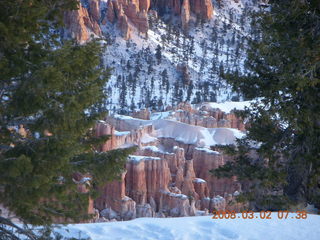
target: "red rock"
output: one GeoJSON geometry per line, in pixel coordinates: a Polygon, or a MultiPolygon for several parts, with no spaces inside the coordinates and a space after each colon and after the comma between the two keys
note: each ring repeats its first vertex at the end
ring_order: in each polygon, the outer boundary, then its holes
{"type": "Polygon", "coordinates": [[[183,29],[187,29],[189,23],[190,17],[190,5],[189,0],[184,0],[181,8],[181,20],[183,29]]]}
{"type": "Polygon", "coordinates": [[[220,211],[224,211],[226,208],[226,202],[225,198],[222,197],[218,195],[218,196],[215,197],[211,199],[209,209],[210,212],[215,211],[213,210],[220,211]]]}
{"type": "Polygon", "coordinates": [[[181,192],[186,195],[189,196],[191,196],[197,200],[199,197],[195,190],[193,182],[196,177],[195,174],[193,164],[193,160],[186,160],[186,161],[184,169],[184,173],[183,180],[184,178],[181,188],[181,192]]]}
{"type": "Polygon", "coordinates": [[[123,197],[125,198],[121,199],[121,204],[120,219],[123,220],[130,220],[136,218],[136,202],[132,199],[128,197],[123,197]]]}
{"type": "Polygon", "coordinates": [[[213,18],[213,8],[212,1],[210,0],[190,0],[191,10],[194,13],[198,16],[203,19],[208,20],[213,18]]]}
{"type": "Polygon", "coordinates": [[[195,173],[197,177],[206,180],[209,191],[210,197],[217,195],[223,195],[225,192],[232,193],[237,190],[237,182],[232,179],[223,178],[219,179],[214,176],[208,171],[212,169],[217,169],[218,167],[223,165],[226,161],[223,155],[215,152],[210,152],[196,148],[194,149],[193,160],[195,173]]]}
{"type": "MultiPolygon", "coordinates": [[[[125,0],[117,0],[119,1],[114,1],[112,5],[115,12],[115,15],[117,19],[120,23],[119,22],[120,29],[123,33],[123,34],[126,39],[130,38],[130,36],[129,32],[131,32],[133,27],[137,28],[139,32],[146,33],[148,30],[148,23],[147,10],[150,6],[150,2],[146,0],[147,1],[141,1],[141,9],[138,0],[127,1],[125,0]],[[129,22],[131,22],[133,26],[129,25],[129,22]]],[[[111,15],[110,19],[113,20],[112,13],[111,11],[108,15],[111,15]]]]}
{"type": "Polygon", "coordinates": [[[125,172],[121,175],[121,179],[118,181],[113,181],[108,183],[103,187],[99,190],[99,191],[101,195],[96,199],[95,200],[95,205],[97,209],[102,210],[108,208],[112,208],[112,210],[119,212],[121,212],[122,208],[122,204],[121,200],[125,198],[125,177],[126,173],[125,172]]]}
{"type": "Polygon", "coordinates": [[[137,217],[155,217],[155,208],[154,208],[149,204],[148,203],[141,205],[137,205],[136,207],[137,217]]]}
{"type": "Polygon", "coordinates": [[[149,1],[151,0],[139,0],[139,7],[140,11],[144,11],[147,12],[149,10],[151,2],[149,1]]]}
{"type": "Polygon", "coordinates": [[[113,23],[116,21],[115,9],[114,8],[113,1],[108,1],[107,8],[107,10],[106,15],[103,21],[102,22],[103,26],[104,25],[108,22],[113,23]]]}
{"type": "Polygon", "coordinates": [[[172,193],[168,191],[161,191],[161,196],[160,200],[159,211],[164,213],[167,216],[175,217],[179,217],[190,216],[190,210],[193,211],[191,208],[188,197],[186,195],[180,194],[172,193]]]}
{"type": "Polygon", "coordinates": [[[193,180],[194,187],[195,191],[199,196],[200,200],[201,199],[209,197],[209,192],[208,187],[206,181],[205,181],[202,179],[197,178],[193,180]]]}
{"type": "Polygon", "coordinates": [[[122,35],[125,40],[127,40],[131,38],[131,29],[129,24],[128,19],[126,15],[120,15],[119,17],[119,21],[118,23],[119,27],[122,32],[122,35]]]}
{"type": "Polygon", "coordinates": [[[91,16],[92,20],[98,23],[100,22],[100,0],[89,0],[89,15],[91,16]]]}
{"type": "Polygon", "coordinates": [[[168,186],[171,180],[171,176],[169,168],[166,160],[152,157],[144,157],[139,161],[132,160],[127,163],[127,170],[128,172],[126,178],[126,191],[128,195],[135,200],[139,204],[143,204],[152,197],[158,206],[160,199],[160,190],[168,191],[168,186]]]}
{"type": "Polygon", "coordinates": [[[145,204],[147,201],[147,196],[146,175],[145,162],[143,161],[137,162],[131,161],[126,164],[127,174],[125,179],[126,183],[126,194],[132,198],[139,204],[145,204]]]}
{"type": "Polygon", "coordinates": [[[79,9],[78,10],[70,11],[66,12],[64,18],[65,25],[68,32],[68,37],[74,38],[77,42],[82,43],[83,43],[89,40],[89,34],[85,24],[84,19],[85,17],[88,18],[88,14],[87,10],[80,5],[79,9]]]}
{"type": "Polygon", "coordinates": [[[233,128],[240,129],[238,130],[244,131],[245,129],[245,125],[242,119],[239,118],[232,112],[228,114],[227,113],[225,117],[230,123],[230,127],[233,128]]]}
{"type": "Polygon", "coordinates": [[[182,184],[184,180],[184,168],[185,164],[184,149],[180,148],[177,147],[173,149],[173,153],[170,153],[158,151],[154,151],[154,148],[150,148],[150,145],[149,147],[145,147],[138,151],[139,154],[147,156],[159,157],[160,158],[166,160],[169,167],[172,178],[172,182],[181,189],[182,184]]]}
{"type": "MultiPolygon", "coordinates": [[[[241,190],[241,186],[236,178],[230,178],[216,179],[208,170],[215,169],[229,161],[232,158],[204,148],[199,148],[193,144],[185,144],[172,138],[164,138],[154,139],[156,129],[151,125],[140,125],[144,122],[138,119],[129,121],[122,117],[107,117],[105,122],[100,120],[95,129],[97,136],[108,134],[114,135],[101,147],[105,150],[115,149],[125,144],[135,144],[139,146],[135,155],[144,156],[139,161],[129,160],[126,165],[127,172],[120,182],[108,183],[102,190],[102,197],[96,201],[96,206],[101,210],[107,208],[102,216],[112,219],[110,215],[115,214],[118,220],[144,216],[184,216],[197,215],[197,209],[206,210],[221,210],[230,209],[238,211],[244,207],[240,204],[229,205],[234,202],[233,192],[241,190]]],[[[207,125],[217,123],[216,118],[220,123],[226,121],[233,127],[239,127],[240,120],[232,113],[226,114],[219,110],[207,108],[194,109],[188,104],[181,104],[176,108],[172,108],[176,112],[174,116],[180,121],[197,125],[207,125]]],[[[134,117],[147,118],[146,110],[141,113],[135,113],[134,117]]],[[[222,134],[218,136],[224,138],[230,131],[219,129],[222,134]]],[[[219,142],[224,139],[215,139],[219,142]]]]}
{"type": "Polygon", "coordinates": [[[179,0],[172,0],[168,2],[169,6],[171,6],[173,10],[174,13],[178,15],[181,13],[181,1],[179,0]]]}
{"type": "Polygon", "coordinates": [[[91,0],[92,10],[93,15],[89,14],[87,9],[85,8],[79,2],[79,10],[67,11],[64,16],[64,20],[67,32],[66,37],[70,37],[75,39],[78,43],[83,43],[89,40],[91,33],[93,33],[98,36],[101,36],[101,30],[99,25],[99,21],[94,20],[99,18],[100,14],[99,11],[99,7],[98,2],[91,0]]]}
{"type": "Polygon", "coordinates": [[[101,121],[102,122],[98,122],[95,127],[95,132],[96,136],[101,136],[110,135],[110,139],[100,147],[100,151],[104,152],[109,151],[116,148],[116,142],[115,131],[115,127],[110,125],[105,122],[101,121]]]}

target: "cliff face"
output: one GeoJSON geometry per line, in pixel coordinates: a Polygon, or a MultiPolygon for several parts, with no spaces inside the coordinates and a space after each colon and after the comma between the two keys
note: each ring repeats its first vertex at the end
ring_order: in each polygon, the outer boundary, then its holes
{"type": "Polygon", "coordinates": [[[79,2],[79,9],[74,11],[68,12],[65,15],[66,30],[65,37],[75,38],[78,42],[82,43],[89,40],[92,33],[97,36],[101,36],[101,28],[99,27],[109,23],[114,24],[116,23],[126,40],[131,37],[131,33],[135,28],[139,33],[146,34],[149,28],[148,17],[148,13],[151,8],[158,12],[160,16],[164,14],[171,14],[180,17],[182,28],[187,29],[192,13],[196,18],[200,18],[204,20],[209,20],[213,18],[213,6],[211,0],[168,0],[116,0],[109,0],[106,4],[100,0],[88,0],[88,4],[85,6],[79,2]]]}
{"type": "Polygon", "coordinates": [[[64,32],[65,37],[74,38],[78,43],[83,43],[89,40],[92,34],[97,36],[101,36],[101,30],[99,25],[100,13],[99,0],[89,0],[89,8],[85,8],[80,2],[78,10],[70,11],[66,12],[64,16],[64,20],[66,27],[65,34],[64,32]]]}
{"type": "MultiPolygon", "coordinates": [[[[240,211],[243,205],[239,204],[232,204],[235,196],[241,192],[241,185],[236,178],[226,179],[218,179],[210,174],[209,170],[217,168],[233,159],[218,152],[210,149],[207,143],[220,144],[226,142],[234,132],[241,133],[237,128],[243,120],[234,117],[234,124],[228,124],[236,127],[232,130],[225,128],[210,128],[200,127],[195,120],[202,118],[203,106],[195,108],[188,104],[182,104],[173,109],[167,120],[146,120],[154,117],[146,109],[132,114],[140,118],[117,115],[108,117],[103,121],[98,122],[96,126],[96,136],[107,135],[113,135],[106,143],[102,145],[100,150],[107,151],[132,144],[137,145],[137,151],[129,157],[126,166],[126,172],[124,172],[120,181],[108,183],[100,190],[101,196],[95,200],[95,206],[100,212],[102,221],[115,219],[120,220],[126,220],[138,217],[172,217],[202,215],[214,210],[223,210],[228,209],[240,211]],[[180,127],[181,123],[185,132],[201,138],[204,131],[213,134],[214,143],[207,138],[193,143],[186,142],[186,135],[182,139],[180,127]],[[163,136],[169,126],[169,135],[163,136]],[[169,124],[174,124],[172,129],[169,124]]],[[[227,118],[231,113],[225,113],[218,109],[206,109],[211,111],[210,116],[215,117],[219,120],[227,118]]]]}

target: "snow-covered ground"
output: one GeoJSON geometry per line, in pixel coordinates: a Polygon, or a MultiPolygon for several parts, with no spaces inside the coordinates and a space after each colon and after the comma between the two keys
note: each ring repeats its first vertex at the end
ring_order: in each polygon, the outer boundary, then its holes
{"type": "MultiPolygon", "coordinates": [[[[297,214],[289,214],[288,219],[278,219],[277,213],[273,213],[270,220],[255,218],[251,220],[247,219],[242,219],[239,213],[236,219],[211,219],[211,216],[178,218],[141,218],[130,221],[105,223],[85,224],[68,225],[68,231],[60,229],[60,233],[64,236],[68,237],[85,238],[90,238],[93,240],[183,240],[225,240],[233,239],[244,240],[318,240],[320,237],[320,216],[308,214],[307,219],[291,219],[297,214]]],[[[256,212],[255,217],[260,215],[256,212]]]]}

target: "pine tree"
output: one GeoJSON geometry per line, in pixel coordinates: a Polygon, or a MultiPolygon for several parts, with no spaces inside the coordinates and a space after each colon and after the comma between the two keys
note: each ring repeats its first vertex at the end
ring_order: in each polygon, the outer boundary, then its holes
{"type": "MultiPolygon", "coordinates": [[[[94,138],[94,123],[106,115],[101,110],[106,101],[104,90],[105,84],[109,77],[109,71],[99,70],[101,46],[95,41],[84,45],[68,42],[61,44],[58,31],[61,27],[63,11],[77,8],[77,1],[69,0],[36,1],[30,0],[13,0],[11,1],[0,1],[0,161],[0,203],[15,214],[24,223],[48,225],[58,218],[67,220],[80,221],[88,218],[87,209],[89,196],[94,197],[94,188],[118,176],[123,169],[127,154],[132,150],[117,150],[106,153],[97,153],[97,145],[108,138],[94,138]],[[72,177],[76,173],[90,174],[92,178],[88,193],[79,193],[72,177]]],[[[16,226],[8,219],[0,216],[0,239],[20,239],[21,234],[31,239],[37,238],[32,231],[16,226]],[[14,227],[12,231],[8,231],[8,226],[14,227]]]]}
{"type": "Polygon", "coordinates": [[[161,48],[162,49],[160,45],[157,45],[155,56],[156,56],[158,66],[161,62],[162,58],[161,48]]]}
{"type": "Polygon", "coordinates": [[[127,95],[127,87],[126,82],[123,78],[121,86],[121,90],[119,98],[120,112],[121,114],[125,114],[127,110],[127,99],[126,101],[127,95]]]}
{"type": "Polygon", "coordinates": [[[311,203],[320,208],[320,147],[320,104],[319,100],[320,84],[320,67],[319,62],[320,50],[319,46],[320,40],[320,6],[318,1],[282,0],[284,1],[270,1],[270,9],[259,16],[255,26],[259,37],[258,41],[251,41],[248,53],[248,60],[249,74],[240,76],[236,74],[227,75],[228,82],[232,84],[234,90],[238,90],[247,98],[256,99],[251,111],[247,110],[241,115],[247,118],[250,127],[246,138],[240,141],[237,147],[228,148],[228,152],[234,154],[236,159],[215,172],[218,176],[228,176],[237,175],[239,179],[251,181],[251,187],[242,198],[251,201],[253,207],[257,209],[276,209],[287,208],[301,204],[311,203]],[[257,154],[252,154],[253,150],[257,154]]]}
{"type": "Polygon", "coordinates": [[[168,95],[170,85],[169,80],[168,74],[166,69],[164,69],[161,74],[162,78],[162,86],[165,86],[166,92],[168,95]]]}

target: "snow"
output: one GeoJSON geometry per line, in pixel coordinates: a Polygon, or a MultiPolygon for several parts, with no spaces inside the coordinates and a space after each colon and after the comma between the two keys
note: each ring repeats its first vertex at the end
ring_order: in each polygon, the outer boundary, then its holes
{"type": "Polygon", "coordinates": [[[169,120],[158,120],[154,122],[155,129],[157,130],[157,137],[162,138],[173,138],[177,141],[182,142],[186,144],[201,144],[207,146],[215,145],[216,144],[207,128],[202,127],[198,126],[194,126],[187,124],[175,121],[169,120]]]}
{"type": "Polygon", "coordinates": [[[177,141],[182,142],[186,144],[195,144],[200,147],[205,147],[209,148],[210,146],[219,145],[223,145],[234,144],[236,139],[246,135],[240,131],[236,129],[226,128],[206,128],[198,126],[195,126],[175,121],[169,120],[158,120],[154,122],[155,129],[157,130],[157,137],[162,138],[173,138],[177,141]]]}
{"type": "Polygon", "coordinates": [[[131,128],[136,129],[143,126],[151,125],[152,123],[152,121],[150,120],[144,120],[136,118],[130,117],[132,116],[120,115],[116,114],[111,117],[114,117],[116,119],[118,119],[125,122],[127,126],[127,127],[131,129],[131,128]]]}
{"type": "Polygon", "coordinates": [[[204,151],[208,153],[208,154],[212,154],[219,155],[220,153],[216,151],[211,150],[211,149],[206,148],[202,148],[196,147],[198,148],[194,148],[199,151],[204,151]]]}
{"type": "Polygon", "coordinates": [[[149,143],[154,142],[158,139],[149,135],[150,134],[146,134],[141,138],[141,142],[144,143],[149,143]]]}
{"type": "Polygon", "coordinates": [[[211,202],[212,201],[215,203],[220,203],[224,201],[225,199],[221,196],[217,195],[216,197],[212,198],[211,202]]]}
{"type": "Polygon", "coordinates": [[[203,102],[202,106],[206,106],[211,108],[213,109],[217,108],[226,113],[230,113],[231,111],[235,109],[238,110],[243,110],[247,107],[251,107],[250,106],[252,102],[253,101],[247,101],[237,102],[227,101],[229,102],[214,103],[216,102],[204,103],[203,102]]]}
{"type": "Polygon", "coordinates": [[[235,142],[237,138],[241,138],[245,136],[245,134],[239,130],[231,128],[211,128],[209,130],[213,136],[214,141],[219,145],[224,145],[235,144],[235,142]]]}
{"type": "Polygon", "coordinates": [[[121,145],[117,148],[122,149],[124,149],[134,147],[138,146],[137,145],[133,143],[126,143],[121,145]]]}
{"type": "Polygon", "coordinates": [[[114,114],[113,117],[117,119],[126,120],[130,120],[134,119],[134,118],[130,116],[122,115],[114,114]]]}
{"type": "Polygon", "coordinates": [[[235,137],[240,139],[246,136],[246,134],[244,132],[240,131],[237,129],[232,128],[228,128],[229,131],[230,129],[233,133],[235,137]]]}
{"type": "Polygon", "coordinates": [[[35,138],[38,139],[40,138],[40,133],[39,132],[35,132],[34,135],[35,138]]]}
{"type": "MultiPolygon", "coordinates": [[[[252,28],[250,12],[258,10],[260,1],[250,0],[242,0],[237,3],[233,0],[213,1],[214,9],[214,18],[200,25],[191,24],[188,34],[183,34],[182,28],[173,28],[172,24],[168,24],[160,18],[155,19],[150,15],[152,22],[148,31],[147,37],[133,29],[130,41],[125,41],[121,36],[119,28],[115,25],[109,24],[101,25],[102,31],[106,37],[107,46],[103,55],[103,62],[105,66],[113,69],[111,78],[106,87],[108,97],[107,104],[108,108],[111,112],[130,111],[132,105],[134,110],[146,107],[146,102],[150,100],[157,102],[161,100],[162,106],[158,108],[161,112],[167,106],[177,105],[181,99],[186,102],[188,90],[181,86],[177,86],[182,92],[181,98],[176,98],[175,84],[180,78],[180,74],[176,67],[181,64],[186,64],[194,85],[188,102],[218,101],[229,101],[238,95],[232,92],[231,88],[220,76],[219,66],[223,64],[224,70],[236,71],[247,73],[245,66],[246,56],[246,48],[248,44],[248,39],[255,37],[252,28]],[[211,97],[201,94],[199,101],[196,95],[203,92],[203,82],[209,83],[208,89],[211,97]],[[165,70],[167,71],[169,85],[167,91],[162,81],[161,73],[165,70]],[[126,90],[122,86],[122,82],[129,78],[130,74],[135,76],[135,84],[126,84],[126,90]],[[155,54],[157,45],[161,45],[162,61],[158,63],[155,54]],[[124,96],[124,104],[120,105],[120,96],[124,96]],[[136,66],[140,66],[137,72],[136,66]],[[126,66],[128,61],[130,66],[126,66]]],[[[107,0],[103,0],[101,8],[105,13],[107,0]]],[[[155,115],[152,119],[159,119],[160,115],[155,115]]],[[[193,23],[196,16],[191,16],[193,23]]]]}
{"type": "Polygon", "coordinates": [[[149,151],[165,154],[174,154],[172,153],[171,153],[164,151],[158,147],[156,146],[145,146],[140,149],[145,150],[151,150],[149,151]]]}
{"type": "Polygon", "coordinates": [[[150,119],[152,120],[165,119],[169,117],[172,113],[173,112],[168,111],[166,112],[156,112],[152,113],[150,119]]]}
{"type": "Polygon", "coordinates": [[[130,197],[126,196],[122,198],[122,201],[128,201],[132,200],[130,197]]]}
{"type": "Polygon", "coordinates": [[[161,160],[160,158],[156,157],[145,156],[129,155],[128,158],[129,161],[133,161],[138,162],[143,161],[147,161],[151,160],[149,161],[156,160],[161,160]]]}
{"type": "Polygon", "coordinates": [[[86,177],[82,178],[79,182],[79,183],[83,184],[91,181],[92,180],[91,177],[86,177]]]}
{"type": "Polygon", "coordinates": [[[106,121],[102,120],[98,120],[98,123],[106,124],[106,121]]]}
{"type": "Polygon", "coordinates": [[[240,195],[239,191],[235,191],[233,194],[233,196],[239,196],[240,195]]]}
{"type": "MultiPolygon", "coordinates": [[[[134,129],[140,127],[148,125],[153,125],[155,130],[155,136],[146,135],[142,138],[142,142],[145,143],[153,142],[157,140],[157,138],[172,138],[179,142],[187,144],[194,144],[202,148],[207,148],[209,152],[210,146],[219,145],[223,145],[234,144],[237,138],[242,138],[246,134],[239,130],[231,128],[206,128],[204,127],[191,125],[170,119],[147,120],[143,120],[125,116],[123,115],[114,115],[119,119],[124,120],[127,126],[134,129]]],[[[123,135],[129,132],[117,132],[117,134],[123,135]]]]}
{"type": "Polygon", "coordinates": [[[206,181],[200,178],[196,178],[192,181],[194,182],[199,183],[206,183],[206,181]]]}
{"type": "Polygon", "coordinates": [[[183,194],[179,194],[167,191],[161,191],[160,189],[160,193],[161,192],[172,197],[184,199],[185,200],[189,198],[187,196],[183,194]]]}
{"type": "Polygon", "coordinates": [[[89,238],[96,240],[196,240],[211,240],[209,239],[228,240],[234,239],[243,240],[300,240],[304,239],[313,240],[318,240],[320,235],[320,216],[309,214],[307,219],[292,219],[293,214],[289,214],[289,218],[280,220],[277,216],[277,213],[272,213],[271,219],[259,219],[259,213],[254,213],[257,218],[251,219],[242,219],[239,213],[236,219],[212,219],[210,216],[175,218],[141,218],[130,221],[88,224],[74,224],[58,230],[64,237],[89,238]]]}
{"type": "Polygon", "coordinates": [[[128,131],[115,131],[114,134],[115,132],[115,136],[121,136],[128,135],[131,133],[128,131]]]}

